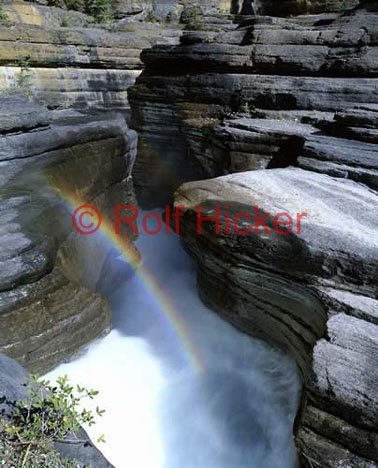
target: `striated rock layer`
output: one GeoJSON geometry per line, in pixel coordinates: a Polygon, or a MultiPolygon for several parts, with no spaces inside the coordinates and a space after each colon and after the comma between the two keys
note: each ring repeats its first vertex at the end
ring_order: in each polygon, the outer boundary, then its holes
{"type": "Polygon", "coordinates": [[[132,182],[127,178],[132,158],[130,152],[135,151],[135,133],[128,130],[123,117],[119,115],[102,115],[86,116],[75,113],[48,112],[43,106],[30,103],[23,98],[11,95],[0,99],[1,116],[0,121],[0,235],[2,248],[0,258],[0,350],[18,360],[33,372],[47,370],[108,329],[110,322],[110,314],[106,301],[94,291],[108,252],[107,248],[88,237],[75,233],[71,221],[70,211],[84,203],[90,203],[98,208],[104,216],[113,214],[113,204],[133,202],[132,182]]]}
{"type": "Polygon", "coordinates": [[[295,433],[302,464],[309,467],[378,467],[377,402],[378,374],[375,368],[377,358],[378,254],[376,217],[378,178],[377,118],[378,114],[377,71],[378,3],[374,1],[352,2],[272,2],[254,2],[252,11],[245,2],[234,2],[245,9],[235,28],[223,27],[223,32],[211,30],[185,33],[179,46],[160,46],[143,52],[144,71],[129,91],[133,126],[139,133],[139,157],[134,171],[139,200],[145,207],[171,200],[173,192],[185,181],[204,180],[183,185],[176,193],[176,205],[186,206],[181,234],[198,263],[199,286],[205,302],[242,330],[265,338],[289,351],[295,358],[303,374],[306,389],[295,433]],[[220,211],[223,224],[204,222],[203,235],[198,235],[197,204],[212,218],[220,211]],[[265,215],[268,229],[251,236],[239,233],[255,229],[254,221],[265,215]],[[291,219],[281,213],[291,213],[295,229],[299,218],[301,231],[285,232],[291,219]],[[255,16],[251,13],[276,14],[282,17],[255,16]],[[236,216],[238,231],[229,231],[236,216]],[[289,14],[316,13],[292,18],[289,14]]]}
{"type": "Polygon", "coordinates": [[[93,18],[82,13],[17,1],[4,7],[10,22],[0,25],[0,90],[15,88],[35,97],[49,108],[68,108],[85,109],[89,108],[118,110],[124,112],[128,112],[127,88],[134,83],[142,68],[140,54],[142,50],[156,44],[177,43],[180,29],[166,28],[157,24],[129,23],[116,23],[108,28],[93,24],[93,18]]]}
{"type": "Polygon", "coordinates": [[[149,199],[155,200],[163,189],[167,200],[180,183],[190,180],[217,176],[235,171],[269,167],[277,163],[275,156],[280,158],[281,167],[295,162],[309,169],[366,182],[376,187],[377,180],[375,148],[371,145],[377,143],[376,122],[378,99],[377,57],[378,17],[375,2],[371,2],[349,14],[339,17],[326,14],[288,18],[249,17],[235,30],[222,33],[213,33],[205,38],[196,32],[183,35],[181,46],[160,46],[143,52],[142,57],[146,69],[129,92],[134,127],[140,135],[139,156],[135,173],[140,202],[148,204],[149,199]],[[240,122],[240,117],[251,119],[265,119],[267,123],[255,122],[240,122]],[[295,138],[296,144],[286,143],[288,132],[295,138]],[[275,144],[268,143],[273,131],[275,144]],[[283,124],[288,121],[305,125],[283,124]],[[152,170],[155,177],[149,177],[152,170]]]}
{"type": "MultiPolygon", "coordinates": [[[[346,12],[361,4],[363,2],[359,0],[253,0],[250,2],[255,8],[255,13],[281,16],[306,14],[310,14],[326,12],[346,12]]],[[[249,3],[248,0],[243,3],[249,3]]]]}
{"type": "Polygon", "coordinates": [[[184,184],[176,193],[175,204],[186,208],[180,233],[197,261],[199,285],[203,300],[243,331],[260,336],[285,349],[295,358],[303,374],[306,390],[296,437],[297,445],[305,463],[310,466],[329,467],[341,466],[356,467],[375,467],[378,462],[378,436],[376,432],[378,413],[378,373],[376,367],[378,355],[378,245],[376,233],[376,211],[378,195],[361,184],[295,168],[266,171],[252,171],[205,181],[184,184]],[[204,218],[216,218],[218,221],[199,220],[199,214],[204,218]]]}

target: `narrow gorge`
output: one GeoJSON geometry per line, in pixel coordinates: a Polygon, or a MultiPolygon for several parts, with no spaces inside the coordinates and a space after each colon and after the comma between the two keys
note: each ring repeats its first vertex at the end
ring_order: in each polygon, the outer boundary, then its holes
{"type": "Polygon", "coordinates": [[[133,468],[369,468],[378,467],[378,222],[378,4],[375,0],[133,1],[4,0],[0,6],[0,410],[0,460],[4,466],[26,467],[30,449],[20,448],[21,462],[10,464],[3,448],[2,418],[13,417],[9,401],[25,399],[29,372],[45,375],[54,382],[66,373],[74,386],[96,388],[104,416],[76,430],[75,441],[53,440],[60,461],[29,466],[79,466],[133,468]]]}

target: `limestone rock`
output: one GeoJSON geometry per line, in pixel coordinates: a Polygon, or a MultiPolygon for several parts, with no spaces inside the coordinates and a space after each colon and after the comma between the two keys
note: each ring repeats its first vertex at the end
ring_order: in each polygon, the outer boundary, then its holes
{"type": "Polygon", "coordinates": [[[343,13],[354,8],[362,3],[358,0],[308,0],[304,1],[298,0],[255,0],[251,3],[256,4],[257,12],[260,14],[266,14],[270,15],[283,16],[303,14],[310,14],[326,12],[339,12],[343,13]]]}
{"type": "Polygon", "coordinates": [[[378,293],[378,248],[374,213],[378,202],[377,193],[355,182],[294,168],[244,172],[206,181],[185,183],[176,193],[175,202],[184,212],[181,234],[198,264],[199,287],[204,301],[242,330],[262,336],[290,352],[296,359],[304,377],[308,403],[301,408],[301,421],[296,435],[298,448],[309,466],[359,466],[374,467],[378,461],[376,426],[378,402],[376,391],[378,380],[376,365],[378,349],[378,330],[376,316],[378,293]],[[199,220],[199,216],[218,220],[199,220]],[[280,216],[285,222],[279,225],[280,216]]]}
{"type": "Polygon", "coordinates": [[[64,25],[85,27],[93,23],[93,18],[83,13],[77,11],[67,10],[51,6],[39,5],[38,2],[27,2],[20,0],[13,0],[3,6],[4,11],[7,15],[10,21],[15,24],[19,23],[54,28],[58,28],[64,25]]]}
{"type": "Polygon", "coordinates": [[[306,386],[305,396],[298,420],[296,439],[304,467],[374,467],[378,461],[375,421],[377,417],[377,373],[374,367],[377,351],[378,265],[375,214],[377,203],[377,57],[378,18],[376,1],[276,1],[232,2],[232,12],[239,15],[235,29],[221,23],[217,32],[200,24],[198,31],[185,33],[177,46],[162,45],[143,52],[144,71],[129,91],[133,126],[139,133],[139,157],[134,171],[140,204],[147,206],[170,200],[173,192],[184,182],[231,174],[220,178],[184,184],[177,190],[175,204],[186,206],[181,232],[188,248],[197,260],[200,291],[205,302],[243,331],[266,338],[291,352],[303,373],[306,386]],[[267,216],[268,229],[273,231],[278,213],[305,214],[301,233],[273,233],[248,236],[226,231],[233,218],[239,215],[237,226],[241,232],[255,227],[246,215],[257,205],[267,216]],[[214,216],[220,208],[223,226],[206,221],[202,235],[198,235],[198,203],[206,216],[214,216]]]}
{"type": "Polygon", "coordinates": [[[21,2],[5,6],[9,17],[15,23],[11,26],[0,26],[0,91],[17,88],[26,94],[34,96],[50,108],[107,109],[117,110],[127,113],[129,108],[127,100],[127,90],[135,81],[143,66],[140,57],[141,51],[156,44],[176,44],[179,40],[180,29],[173,27],[168,29],[156,24],[145,25],[137,21],[124,25],[116,23],[108,30],[92,23],[93,19],[81,13],[50,7],[21,2]]]}
{"type": "Polygon", "coordinates": [[[104,216],[112,216],[116,203],[133,203],[132,181],[128,180],[129,169],[127,156],[135,142],[134,132],[129,131],[122,116],[111,114],[86,115],[49,112],[40,105],[34,105],[18,95],[1,97],[0,140],[0,236],[2,247],[0,258],[0,349],[16,358],[34,372],[45,371],[74,353],[81,347],[109,329],[110,313],[105,300],[94,291],[108,252],[98,240],[92,240],[75,232],[72,225],[70,209],[89,202],[98,208],[104,216]]]}
{"type": "Polygon", "coordinates": [[[179,46],[163,45],[144,51],[142,57],[146,69],[128,92],[132,110],[132,124],[140,136],[139,156],[135,171],[138,196],[141,203],[147,205],[158,198],[157,193],[165,192],[168,201],[176,187],[185,181],[218,176],[231,172],[292,165],[342,178],[349,178],[377,189],[376,145],[377,81],[376,58],[377,52],[378,16],[373,2],[363,4],[352,12],[342,16],[324,14],[289,18],[276,18],[268,16],[247,16],[237,28],[210,35],[198,34],[184,35],[179,46]],[[291,136],[286,135],[285,125],[292,125],[291,136]],[[267,119],[266,128],[254,119],[267,119]],[[255,127],[259,123],[260,127],[258,141],[255,127]],[[152,170],[156,177],[145,177],[152,170]],[[303,125],[294,130],[294,122],[303,125]],[[241,128],[240,117],[246,119],[241,128]],[[275,127],[273,139],[270,127],[275,127]],[[315,127],[307,132],[307,125],[315,127]]]}

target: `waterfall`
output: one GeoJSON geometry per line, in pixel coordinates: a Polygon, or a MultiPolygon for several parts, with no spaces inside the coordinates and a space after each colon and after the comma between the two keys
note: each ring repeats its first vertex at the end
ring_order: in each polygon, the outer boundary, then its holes
{"type": "Polygon", "coordinates": [[[144,277],[133,273],[116,251],[110,255],[103,271],[99,287],[108,297],[112,308],[114,328],[109,335],[90,345],[76,360],[60,366],[49,374],[50,379],[66,373],[74,383],[99,390],[100,394],[94,403],[107,411],[95,426],[86,429],[94,441],[103,432],[107,442],[98,446],[116,468],[293,468],[297,463],[292,433],[294,420],[297,410],[300,384],[295,364],[284,354],[261,341],[242,334],[203,305],[197,293],[195,268],[176,235],[165,231],[154,235],[141,234],[137,243],[143,257],[144,266],[155,279],[158,288],[169,301],[177,316],[174,321],[156,298],[156,292],[147,285],[144,277]],[[194,364],[191,358],[194,352],[201,366],[194,364]]]}

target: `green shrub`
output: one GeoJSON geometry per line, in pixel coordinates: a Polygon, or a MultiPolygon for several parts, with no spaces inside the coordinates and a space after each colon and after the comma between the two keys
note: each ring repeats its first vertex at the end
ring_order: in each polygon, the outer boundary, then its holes
{"type": "Polygon", "coordinates": [[[205,44],[213,44],[217,42],[215,37],[209,37],[211,36],[204,38],[202,42],[205,44]]]}
{"type": "Polygon", "coordinates": [[[67,15],[61,20],[60,25],[62,27],[71,27],[80,26],[80,23],[77,22],[74,17],[67,15]]]}
{"type": "Polygon", "coordinates": [[[255,107],[253,104],[249,103],[246,101],[242,100],[239,105],[237,112],[238,113],[246,116],[247,117],[257,117],[257,112],[255,107]]]}
{"type": "Polygon", "coordinates": [[[199,30],[203,29],[204,25],[204,21],[203,12],[199,5],[195,5],[191,6],[185,6],[180,18],[181,23],[186,25],[186,29],[193,30],[199,30]]]}
{"type": "Polygon", "coordinates": [[[66,7],[69,9],[76,10],[81,10],[83,5],[83,4],[82,0],[65,0],[66,7]]]}
{"type": "Polygon", "coordinates": [[[153,10],[149,10],[145,18],[146,23],[147,22],[156,23],[158,22],[158,18],[156,17],[154,12],[153,10]]]}
{"type": "Polygon", "coordinates": [[[0,26],[10,26],[11,24],[11,22],[7,14],[4,10],[1,4],[0,7],[0,26]]]}
{"type": "Polygon", "coordinates": [[[251,114],[251,110],[249,104],[246,102],[242,107],[242,113],[247,115],[250,116],[251,114]]]}
{"type": "Polygon", "coordinates": [[[105,23],[110,21],[113,19],[112,10],[112,0],[88,0],[87,5],[86,12],[92,15],[97,23],[105,23]]]}
{"type": "MultiPolygon", "coordinates": [[[[86,399],[92,399],[99,393],[93,390],[88,390],[79,386],[74,387],[70,385],[67,376],[57,378],[56,386],[47,381],[33,377],[25,384],[28,388],[28,396],[25,400],[13,402],[8,400],[4,397],[0,398],[0,404],[5,404],[10,410],[10,415],[3,410],[0,414],[0,459],[5,466],[19,468],[36,468],[43,467],[48,468],[75,467],[78,465],[73,461],[63,460],[54,449],[54,443],[60,441],[76,444],[80,442],[75,435],[81,424],[94,425],[94,413],[86,409],[80,409],[82,401],[86,399]]],[[[97,415],[102,416],[103,411],[98,408],[96,410],[97,415]]],[[[104,441],[103,436],[98,441],[104,441]]]]}
{"type": "Polygon", "coordinates": [[[112,0],[48,0],[48,5],[83,12],[90,15],[94,17],[95,21],[98,23],[105,23],[113,19],[113,15],[112,0]]]}
{"type": "Polygon", "coordinates": [[[47,4],[50,6],[58,7],[60,8],[64,8],[81,11],[84,9],[84,0],[48,0],[47,4]]]}
{"type": "Polygon", "coordinates": [[[24,58],[19,61],[16,65],[20,67],[20,74],[17,81],[16,87],[23,91],[26,96],[30,97],[32,94],[32,84],[33,74],[30,69],[29,58],[24,58]]]}

